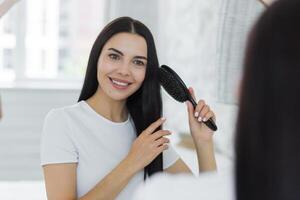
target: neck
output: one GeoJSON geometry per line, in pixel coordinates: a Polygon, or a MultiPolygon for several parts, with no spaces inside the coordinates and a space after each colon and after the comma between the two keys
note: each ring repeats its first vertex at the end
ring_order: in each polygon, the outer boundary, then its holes
{"type": "Polygon", "coordinates": [[[102,90],[98,88],[95,94],[87,100],[86,101],[89,105],[91,107],[99,114],[104,117],[114,122],[123,122],[127,120],[128,116],[128,112],[126,106],[126,100],[122,100],[118,101],[119,100],[114,100],[107,96],[102,90]]]}

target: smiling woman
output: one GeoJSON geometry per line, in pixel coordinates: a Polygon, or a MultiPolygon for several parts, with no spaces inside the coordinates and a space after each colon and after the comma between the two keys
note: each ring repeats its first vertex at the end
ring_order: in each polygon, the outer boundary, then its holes
{"type": "Polygon", "coordinates": [[[158,61],[153,38],[148,28],[140,22],[124,16],[113,21],[106,26],[97,38],[92,48],[82,90],[77,104],[59,109],[53,110],[46,117],[42,139],[41,160],[43,166],[48,199],[115,199],[129,199],[137,185],[146,177],[167,168],[178,160],[178,156],[171,148],[166,151],[169,140],[165,137],[171,133],[166,130],[161,130],[161,126],[164,121],[160,119],[162,106],[160,89],[157,79],[158,61]]]}
{"type": "MultiPolygon", "coordinates": [[[[44,171],[48,200],[71,199],[131,199],[134,191],[146,178],[164,170],[171,173],[191,172],[187,166],[179,157],[173,149],[168,147],[169,140],[166,136],[172,133],[168,130],[162,130],[162,124],[166,121],[162,116],[162,101],[158,76],[159,65],[153,37],[149,29],[143,23],[128,17],[120,17],[109,23],[98,36],[91,50],[84,82],[79,99],[77,104],[50,111],[46,118],[42,137],[41,154],[41,161],[44,171]]],[[[197,148],[199,167],[200,171],[216,170],[214,155],[212,137],[212,131],[200,121],[213,117],[215,120],[214,114],[203,101],[199,101],[195,111],[189,103],[188,109],[191,133],[197,148]]],[[[191,93],[194,97],[193,89],[189,89],[191,93]]]]}

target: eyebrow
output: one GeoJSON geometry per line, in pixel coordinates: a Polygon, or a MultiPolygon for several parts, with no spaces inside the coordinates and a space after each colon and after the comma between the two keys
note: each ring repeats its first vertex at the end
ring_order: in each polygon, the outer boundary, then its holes
{"type": "MultiPolygon", "coordinates": [[[[107,50],[111,50],[123,56],[125,55],[120,51],[114,48],[110,48],[107,50]]],[[[134,56],[134,58],[143,59],[147,60],[147,58],[143,56],[134,56]]]]}

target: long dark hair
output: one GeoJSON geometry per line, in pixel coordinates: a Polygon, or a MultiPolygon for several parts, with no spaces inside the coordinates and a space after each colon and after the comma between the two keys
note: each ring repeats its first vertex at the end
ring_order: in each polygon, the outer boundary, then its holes
{"type": "MultiPolygon", "coordinates": [[[[96,91],[98,87],[97,74],[97,63],[103,47],[108,40],[114,35],[121,32],[126,32],[138,34],[146,40],[147,46],[147,65],[145,78],[143,83],[139,89],[127,99],[126,105],[133,120],[136,130],[137,136],[152,123],[162,116],[162,101],[159,82],[158,81],[158,71],[159,65],[154,40],[150,30],[142,23],[129,17],[121,17],[114,20],[107,25],[103,29],[96,39],[91,50],[90,54],[83,87],[78,101],[86,100],[92,96],[96,91]]],[[[163,170],[163,165],[162,154],[159,154],[144,170],[144,180],[147,175],[152,176],[150,175],[163,170]]],[[[157,130],[161,129],[160,126],[157,130]]]]}
{"type": "Polygon", "coordinates": [[[244,75],[241,89],[240,104],[236,134],[235,153],[236,159],[235,166],[236,188],[237,200],[293,200],[300,199],[300,87],[300,0],[279,0],[272,5],[260,18],[256,24],[250,35],[246,54],[244,75]]]}

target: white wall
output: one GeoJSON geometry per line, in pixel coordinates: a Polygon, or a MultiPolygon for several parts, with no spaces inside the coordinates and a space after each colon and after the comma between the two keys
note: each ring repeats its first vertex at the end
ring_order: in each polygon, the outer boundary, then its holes
{"type": "Polygon", "coordinates": [[[49,89],[31,89],[21,88],[19,89],[1,89],[1,95],[3,111],[3,118],[0,124],[0,180],[29,180],[40,179],[42,178],[41,169],[39,163],[39,150],[40,136],[44,118],[48,111],[53,108],[76,103],[78,97],[79,91],[77,90],[49,89]]]}
{"type": "Polygon", "coordinates": [[[233,103],[238,101],[234,93],[233,89],[238,87],[239,82],[241,77],[241,73],[243,68],[244,57],[248,35],[253,25],[262,12],[265,10],[264,6],[257,0],[220,0],[221,7],[219,13],[218,26],[217,53],[216,62],[217,60],[218,82],[218,97],[222,102],[233,103]]]}

